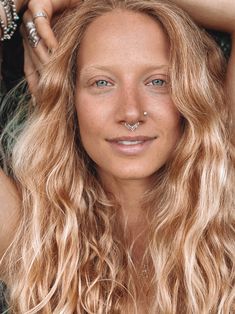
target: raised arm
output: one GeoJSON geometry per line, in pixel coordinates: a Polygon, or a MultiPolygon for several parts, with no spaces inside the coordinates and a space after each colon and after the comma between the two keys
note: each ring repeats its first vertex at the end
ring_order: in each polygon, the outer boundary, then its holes
{"type": "Polygon", "coordinates": [[[233,123],[233,143],[235,143],[235,82],[235,0],[175,0],[171,1],[178,5],[190,14],[193,19],[198,23],[207,28],[219,30],[227,32],[231,34],[232,42],[232,49],[231,54],[228,65],[227,72],[227,78],[225,83],[225,87],[227,91],[231,104],[232,115],[233,123]]]}
{"type": "Polygon", "coordinates": [[[178,5],[190,14],[194,20],[205,27],[219,30],[229,32],[231,33],[235,31],[235,1],[233,0],[176,0],[171,1],[178,5]]]}
{"type": "MultiPolygon", "coordinates": [[[[25,54],[24,62],[25,68],[25,73],[31,91],[36,90],[38,79],[38,73],[42,67],[50,58],[50,52],[57,48],[57,41],[51,27],[51,21],[54,15],[80,2],[82,0],[14,0],[16,7],[16,11],[19,12],[24,7],[23,26],[21,29],[23,33],[25,54]]],[[[2,21],[0,25],[0,38],[3,38],[3,27],[7,26],[9,19],[7,20],[6,12],[10,7],[10,12],[12,12],[12,0],[5,0],[5,9],[2,2],[0,0],[0,17],[2,21]]],[[[11,13],[10,20],[11,20],[13,16],[11,13]]]]}

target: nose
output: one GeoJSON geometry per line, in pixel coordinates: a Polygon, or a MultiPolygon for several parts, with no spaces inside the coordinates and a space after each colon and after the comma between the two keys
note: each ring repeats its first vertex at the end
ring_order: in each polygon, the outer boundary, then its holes
{"type": "Polygon", "coordinates": [[[137,122],[142,122],[143,116],[143,111],[144,111],[140,93],[139,92],[137,87],[131,86],[126,86],[128,87],[123,87],[120,91],[118,99],[118,122],[121,123],[125,123],[125,122],[131,125],[136,123],[137,122]]]}

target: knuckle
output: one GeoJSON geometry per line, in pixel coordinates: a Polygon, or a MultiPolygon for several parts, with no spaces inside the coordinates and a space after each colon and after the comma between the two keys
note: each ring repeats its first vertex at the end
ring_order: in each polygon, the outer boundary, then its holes
{"type": "Polygon", "coordinates": [[[30,20],[31,19],[31,15],[29,10],[28,10],[24,13],[23,17],[23,21],[26,22],[30,20]]]}
{"type": "MultiPolygon", "coordinates": [[[[32,10],[34,9],[35,5],[35,1],[34,0],[30,0],[28,3],[28,6],[29,10],[33,11],[32,10]]],[[[37,3],[36,2],[36,4],[37,4],[37,3]]]]}

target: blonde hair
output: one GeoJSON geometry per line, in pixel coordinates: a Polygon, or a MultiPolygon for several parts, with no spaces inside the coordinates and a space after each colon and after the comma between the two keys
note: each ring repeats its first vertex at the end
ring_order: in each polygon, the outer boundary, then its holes
{"type": "Polygon", "coordinates": [[[133,276],[133,263],[121,236],[121,224],[117,225],[119,205],[106,194],[97,176],[93,162],[89,159],[80,142],[74,102],[75,81],[80,43],[88,25],[98,17],[115,9],[122,9],[145,14],[160,22],[170,41],[170,77],[172,98],[182,117],[182,136],[169,161],[158,172],[152,189],[146,193],[143,204],[147,208],[150,221],[149,240],[145,253],[150,255],[154,271],[150,285],[154,292],[149,305],[149,313],[228,314],[235,311],[235,234],[234,193],[234,151],[230,143],[231,125],[229,110],[224,89],[225,63],[216,45],[203,31],[198,28],[184,12],[170,2],[161,0],[87,0],[67,12],[57,20],[55,31],[60,44],[58,49],[43,70],[36,97],[37,105],[14,148],[13,157],[13,171],[22,196],[21,220],[17,234],[2,263],[9,290],[9,302],[13,313],[72,313],[127,313],[128,303],[133,302],[133,311],[137,312],[138,289],[133,276]]]}

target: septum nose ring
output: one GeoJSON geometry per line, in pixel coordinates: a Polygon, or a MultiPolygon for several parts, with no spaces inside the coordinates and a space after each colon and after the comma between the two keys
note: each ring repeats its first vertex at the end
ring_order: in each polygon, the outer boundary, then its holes
{"type": "Polygon", "coordinates": [[[127,129],[133,132],[134,131],[137,129],[140,124],[139,120],[138,122],[137,122],[134,124],[130,124],[125,122],[124,124],[127,129]]]}
{"type": "MultiPolygon", "coordinates": [[[[140,123],[138,120],[137,122],[133,124],[130,124],[126,122],[125,121],[124,125],[127,129],[133,132],[134,131],[139,127],[140,123]]],[[[145,117],[148,115],[148,112],[144,111],[143,114],[145,117]]]]}

